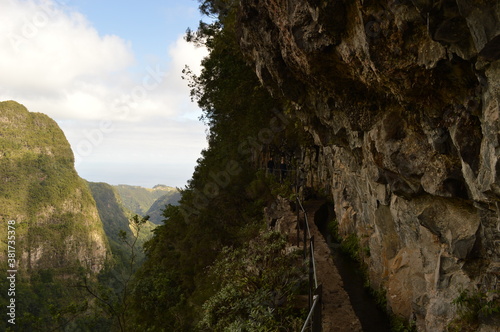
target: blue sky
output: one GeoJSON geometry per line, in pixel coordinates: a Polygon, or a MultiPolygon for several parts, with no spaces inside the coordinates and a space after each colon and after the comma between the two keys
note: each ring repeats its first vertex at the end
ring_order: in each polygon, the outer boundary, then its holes
{"type": "Polygon", "coordinates": [[[140,62],[145,62],[152,57],[157,57],[165,51],[165,46],[176,40],[180,34],[184,33],[187,28],[196,28],[201,17],[197,1],[191,0],[178,1],[168,0],[123,1],[111,0],[100,1],[96,0],[89,0],[69,1],[65,2],[86,15],[100,33],[121,36],[132,42],[132,47],[140,62]]]}
{"type": "Polygon", "coordinates": [[[173,186],[183,187],[191,176],[202,149],[206,147],[206,128],[198,121],[201,111],[190,100],[187,82],[181,79],[181,72],[186,64],[199,73],[201,59],[207,54],[206,50],[195,47],[182,40],[187,27],[195,29],[202,18],[198,10],[198,2],[190,0],[179,1],[51,0],[0,0],[3,4],[0,13],[0,100],[14,100],[26,106],[30,111],[45,113],[58,122],[71,145],[76,159],[76,169],[82,177],[90,181],[100,181],[112,184],[129,184],[150,187],[160,183],[173,186]]]}

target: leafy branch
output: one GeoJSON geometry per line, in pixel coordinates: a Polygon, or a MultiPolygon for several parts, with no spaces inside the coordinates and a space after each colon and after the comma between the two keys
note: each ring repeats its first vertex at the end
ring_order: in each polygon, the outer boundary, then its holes
{"type": "Polygon", "coordinates": [[[97,283],[83,275],[82,282],[77,286],[83,289],[96,300],[99,306],[110,316],[115,320],[118,326],[118,330],[122,332],[127,330],[128,324],[128,309],[131,292],[129,287],[137,267],[138,243],[142,228],[149,219],[149,216],[141,217],[135,214],[129,221],[129,225],[133,236],[129,236],[125,230],[119,230],[119,239],[130,249],[130,256],[126,266],[126,271],[122,271],[121,276],[113,275],[110,277],[121,286],[117,289],[97,283]]]}

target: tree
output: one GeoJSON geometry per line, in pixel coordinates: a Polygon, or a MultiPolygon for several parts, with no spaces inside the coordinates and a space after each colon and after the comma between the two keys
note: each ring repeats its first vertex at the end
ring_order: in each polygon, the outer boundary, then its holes
{"type": "Polygon", "coordinates": [[[207,269],[226,252],[222,249],[228,247],[237,249],[246,247],[251,240],[258,236],[263,224],[263,207],[269,203],[271,190],[259,175],[260,160],[266,147],[275,146],[277,150],[286,148],[298,136],[294,121],[284,121],[282,102],[272,97],[260,83],[253,69],[247,64],[238,44],[238,34],[235,27],[238,7],[236,1],[203,1],[201,10],[217,16],[217,20],[210,24],[202,23],[196,33],[188,30],[187,39],[208,48],[209,54],[203,61],[201,75],[195,75],[187,68],[183,73],[191,88],[191,96],[203,111],[202,121],[209,125],[208,141],[209,147],[203,151],[188,186],[182,190],[180,205],[167,207],[164,214],[166,222],[155,229],[154,236],[145,246],[146,260],[136,275],[133,288],[133,299],[130,314],[142,330],[191,331],[195,329],[203,311],[202,305],[220,291],[213,274],[207,275],[207,269]],[[277,116],[280,122],[273,121],[277,116]]]}
{"type": "Polygon", "coordinates": [[[294,296],[300,294],[301,288],[301,280],[305,274],[304,267],[301,263],[301,252],[285,254],[287,242],[283,235],[275,232],[265,232],[241,248],[237,249],[226,247],[210,270],[220,287],[218,291],[203,305],[203,317],[199,324],[200,330],[231,331],[241,330],[248,331],[275,331],[280,330],[297,331],[303,323],[303,318],[296,318],[301,315],[294,307],[294,296]]]}
{"type": "Polygon", "coordinates": [[[124,229],[119,231],[119,238],[129,249],[130,254],[129,260],[125,266],[125,269],[113,270],[109,273],[102,276],[99,281],[90,279],[86,274],[82,274],[80,283],[78,286],[83,289],[94,298],[97,306],[109,317],[114,321],[113,329],[120,331],[126,331],[130,330],[129,312],[128,308],[131,300],[131,294],[130,287],[133,276],[138,268],[137,264],[138,244],[142,229],[149,219],[149,216],[142,217],[135,215],[128,221],[132,232],[131,238],[124,229]]]}

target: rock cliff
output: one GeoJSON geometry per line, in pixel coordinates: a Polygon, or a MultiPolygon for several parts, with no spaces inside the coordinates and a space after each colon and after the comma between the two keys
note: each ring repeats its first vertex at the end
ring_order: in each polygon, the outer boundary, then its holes
{"type": "Polygon", "coordinates": [[[314,146],[303,149],[302,164],[307,173],[307,185],[333,198],[341,237],[355,233],[370,254],[365,259],[373,287],[385,290],[390,309],[396,314],[415,321],[420,331],[441,331],[457,316],[457,308],[452,303],[464,288],[485,293],[498,288],[500,276],[500,106],[500,3],[495,0],[419,0],[357,1],[241,0],[239,20],[240,44],[262,83],[275,95],[290,100],[290,113],[298,117],[314,139],[314,146]]]}
{"type": "MultiPolygon", "coordinates": [[[[76,273],[79,265],[95,273],[102,270],[109,256],[109,245],[93,198],[85,181],[78,176],[74,168],[74,158],[69,144],[55,121],[40,113],[30,113],[24,106],[12,101],[0,102],[0,212],[2,245],[5,249],[7,236],[7,221],[14,220],[16,228],[16,253],[19,273],[23,274],[42,269],[50,269],[58,275],[67,276],[76,273]]],[[[5,261],[6,250],[1,250],[0,260],[5,261]]]]}

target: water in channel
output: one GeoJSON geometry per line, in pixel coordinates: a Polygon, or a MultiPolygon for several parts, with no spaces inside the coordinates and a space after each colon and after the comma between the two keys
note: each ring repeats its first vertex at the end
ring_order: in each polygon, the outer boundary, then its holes
{"type": "Polygon", "coordinates": [[[364,332],[387,332],[391,331],[390,325],[390,321],[387,314],[377,304],[374,298],[364,286],[364,278],[358,262],[354,261],[340,250],[340,244],[330,241],[331,237],[328,233],[327,227],[327,223],[332,217],[332,207],[326,204],[319,209],[315,217],[315,222],[324,237],[329,245],[331,250],[333,260],[343,280],[344,288],[348,294],[353,308],[361,323],[364,332]]]}

